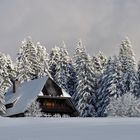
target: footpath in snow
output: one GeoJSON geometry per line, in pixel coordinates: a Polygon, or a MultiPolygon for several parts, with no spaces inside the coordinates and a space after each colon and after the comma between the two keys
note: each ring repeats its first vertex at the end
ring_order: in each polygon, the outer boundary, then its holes
{"type": "Polygon", "coordinates": [[[140,119],[136,118],[0,118],[0,140],[140,140],[140,119]]]}

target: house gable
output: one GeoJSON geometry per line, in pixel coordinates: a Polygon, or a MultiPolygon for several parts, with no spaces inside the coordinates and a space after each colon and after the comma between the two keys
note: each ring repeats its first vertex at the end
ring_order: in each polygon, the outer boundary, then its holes
{"type": "Polygon", "coordinates": [[[50,78],[48,78],[44,86],[42,91],[43,95],[54,96],[63,96],[63,94],[61,88],[50,78]]]}

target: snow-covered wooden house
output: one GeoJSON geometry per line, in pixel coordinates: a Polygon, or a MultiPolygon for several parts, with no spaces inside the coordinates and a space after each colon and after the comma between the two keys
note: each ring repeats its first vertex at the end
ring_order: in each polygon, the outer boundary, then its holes
{"type": "Polygon", "coordinates": [[[47,76],[42,78],[41,78],[29,81],[30,82],[25,82],[21,84],[17,83],[19,82],[15,80],[13,83],[13,85],[8,91],[5,95],[6,107],[7,108],[5,116],[12,117],[20,117],[24,116],[24,115],[28,109],[28,108],[34,101],[38,101],[42,110],[42,112],[48,113],[53,115],[54,114],[59,114],[61,115],[66,114],[70,116],[78,116],[78,112],[75,107],[72,101],[71,96],[67,93],[55,83],[52,79],[47,76]]]}

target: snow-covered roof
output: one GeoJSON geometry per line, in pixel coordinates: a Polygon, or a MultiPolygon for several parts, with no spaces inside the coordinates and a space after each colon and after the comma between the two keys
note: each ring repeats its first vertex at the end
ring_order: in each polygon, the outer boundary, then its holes
{"type": "MultiPolygon", "coordinates": [[[[33,101],[37,99],[38,95],[43,95],[42,92],[42,90],[45,84],[49,77],[48,76],[41,78],[37,79],[22,83],[21,86],[20,84],[16,90],[16,93],[13,93],[12,88],[12,86],[5,95],[5,100],[6,104],[14,103],[13,107],[7,109],[6,112],[5,116],[10,116],[21,113],[24,113],[33,101]]],[[[65,91],[65,90],[61,89],[62,91],[63,97],[72,97],[67,93],[65,91]]]]}
{"type": "Polygon", "coordinates": [[[72,97],[63,89],[61,89],[63,94],[63,97],[72,97]]]}
{"type": "Polygon", "coordinates": [[[26,111],[28,106],[35,100],[42,89],[45,83],[48,78],[49,77],[45,77],[43,78],[32,80],[28,82],[26,82],[20,85],[17,89],[16,93],[12,93],[12,91],[10,91],[5,95],[6,99],[6,104],[13,103],[14,101],[14,104],[12,108],[8,108],[6,112],[5,116],[10,116],[16,114],[22,113],[26,111]]]}

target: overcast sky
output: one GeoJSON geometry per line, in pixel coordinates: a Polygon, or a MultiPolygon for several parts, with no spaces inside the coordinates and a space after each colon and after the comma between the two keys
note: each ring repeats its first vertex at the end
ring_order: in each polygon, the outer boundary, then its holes
{"type": "Polygon", "coordinates": [[[0,51],[2,52],[9,53],[14,59],[16,55],[23,39],[28,36],[31,36],[34,42],[38,41],[48,49],[48,52],[55,45],[60,45],[61,41],[65,41],[67,47],[70,52],[73,52],[76,44],[77,40],[81,39],[86,46],[88,51],[91,55],[96,53],[101,50],[108,56],[117,53],[120,44],[122,39],[126,36],[128,36],[133,44],[136,56],[139,58],[140,48],[140,0],[0,0],[0,51]]]}

